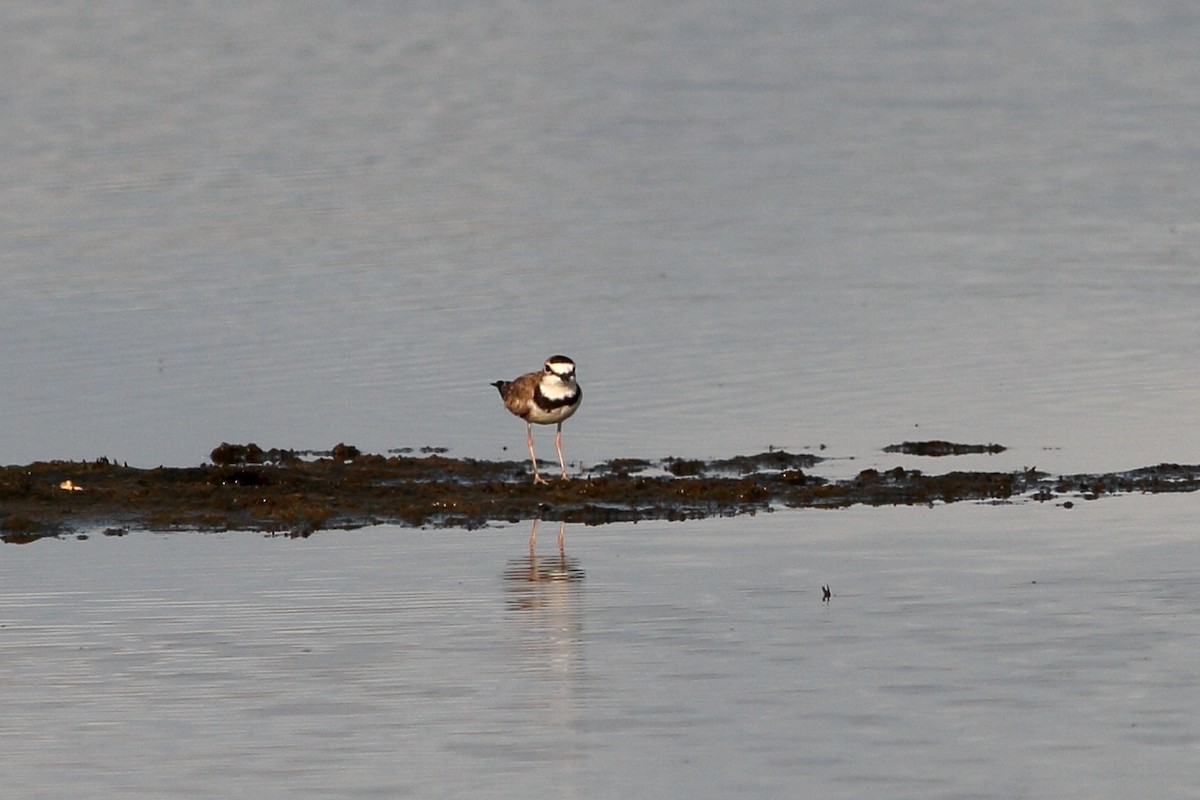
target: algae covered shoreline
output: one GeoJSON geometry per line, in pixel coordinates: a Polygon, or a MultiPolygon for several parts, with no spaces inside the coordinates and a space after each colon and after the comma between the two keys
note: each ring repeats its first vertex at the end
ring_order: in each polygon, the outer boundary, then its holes
{"type": "MultiPolygon", "coordinates": [[[[319,453],[223,444],[212,451],[210,463],[195,467],[135,468],[107,459],[86,462],[52,461],[0,468],[0,540],[18,544],[50,536],[120,535],[131,530],[263,531],[303,537],[319,530],[355,528],[378,524],[470,528],[537,517],[590,525],[650,519],[681,520],[762,512],[779,508],[835,508],[856,505],[911,505],[968,501],[1050,501],[1069,509],[1075,502],[1118,493],[1190,492],[1200,488],[1200,466],[1161,464],[1117,473],[1052,475],[1030,469],[1015,472],[951,471],[932,474],[913,469],[865,470],[847,480],[829,480],[807,472],[823,460],[817,455],[779,450],[715,460],[668,458],[659,460],[613,459],[588,468],[572,479],[535,487],[530,481],[527,462],[451,458],[435,447],[419,453],[368,454],[343,444],[319,453]]],[[[939,455],[1003,450],[999,445],[961,445],[943,442],[907,442],[884,451],[939,455]]]]}

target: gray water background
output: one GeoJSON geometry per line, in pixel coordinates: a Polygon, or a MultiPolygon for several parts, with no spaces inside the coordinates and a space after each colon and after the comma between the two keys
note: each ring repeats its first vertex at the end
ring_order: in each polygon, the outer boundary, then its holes
{"type": "Polygon", "coordinates": [[[1196,497],[1136,496],[1083,503],[1069,511],[1046,504],[785,512],[732,519],[568,527],[562,559],[553,544],[557,526],[543,524],[534,563],[529,561],[527,524],[471,531],[376,528],[295,540],[251,534],[145,533],[4,547],[0,554],[0,775],[6,798],[472,798],[1024,798],[1193,798],[1200,750],[1200,596],[1196,591],[1196,497]]]}
{"type": "MultiPolygon", "coordinates": [[[[522,433],[487,385],[564,351],[578,360],[586,401],[563,435],[576,469],[613,456],[729,456],[775,445],[837,457],[813,470],[831,477],[871,466],[1099,471],[1198,458],[1199,240],[1200,16],[1190,3],[719,3],[17,2],[0,5],[0,462],[111,457],[141,466],[199,463],[222,440],[292,448],[446,446],[454,456],[522,458],[522,433]],[[880,453],[882,445],[915,437],[1004,443],[1008,453],[935,462],[880,453]]],[[[561,561],[548,524],[531,563],[528,522],[467,532],[377,528],[291,540],[248,534],[99,534],[0,549],[0,784],[9,798],[248,797],[1193,797],[1200,749],[1195,495],[1109,498],[1093,503],[786,512],[729,520],[569,528],[561,561]]]]}
{"type": "Polygon", "coordinates": [[[102,2],[11,2],[0,8],[0,420],[3,463],[106,456],[141,466],[199,464],[221,440],[290,448],[444,446],[461,457],[521,457],[520,423],[505,416],[487,382],[537,368],[551,352],[574,356],[586,394],[585,409],[566,426],[567,457],[585,466],[610,457],[722,457],[768,447],[819,448],[870,466],[882,445],[915,437],[1005,443],[1012,454],[979,463],[1077,472],[1194,460],[1199,449],[1200,180],[1198,11],[1189,3],[714,3],[224,2],[173,4],[102,2]]]}

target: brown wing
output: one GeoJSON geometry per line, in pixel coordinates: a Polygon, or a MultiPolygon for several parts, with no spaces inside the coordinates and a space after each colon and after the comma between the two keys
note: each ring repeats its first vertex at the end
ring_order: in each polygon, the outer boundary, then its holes
{"type": "Polygon", "coordinates": [[[530,413],[530,406],[536,388],[542,376],[542,372],[532,372],[523,375],[506,385],[501,392],[506,408],[515,415],[524,419],[530,413]]]}

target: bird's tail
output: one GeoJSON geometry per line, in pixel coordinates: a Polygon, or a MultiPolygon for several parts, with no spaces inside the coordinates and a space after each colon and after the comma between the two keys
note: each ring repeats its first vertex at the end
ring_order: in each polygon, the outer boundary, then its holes
{"type": "Polygon", "coordinates": [[[502,380],[494,382],[489,385],[496,387],[501,397],[505,396],[507,389],[511,384],[511,381],[505,381],[502,380]]]}

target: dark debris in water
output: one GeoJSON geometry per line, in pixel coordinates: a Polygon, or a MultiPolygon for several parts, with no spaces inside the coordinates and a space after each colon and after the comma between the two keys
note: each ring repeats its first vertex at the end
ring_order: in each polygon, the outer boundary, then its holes
{"type": "Polygon", "coordinates": [[[883,452],[935,457],[956,455],[975,454],[997,454],[1003,452],[1008,448],[998,444],[963,444],[939,440],[929,440],[912,442],[908,441],[898,444],[892,444],[883,448],[883,452]]]}
{"type": "Polygon", "coordinates": [[[572,480],[534,487],[525,461],[489,461],[447,457],[440,448],[428,448],[425,455],[374,455],[342,443],[320,454],[225,444],[212,451],[212,463],[196,467],[139,469],[104,459],[92,462],[43,462],[0,468],[0,539],[14,544],[98,530],[111,537],[132,530],[260,530],[302,537],[322,529],[345,529],[384,523],[418,526],[474,528],[501,521],[513,522],[536,517],[593,525],[651,519],[681,520],[762,512],[783,508],[931,504],[970,500],[1000,502],[1022,498],[1072,507],[1074,500],[1091,500],[1107,494],[1135,492],[1190,492],[1200,488],[1200,466],[1165,464],[1120,473],[1052,476],[1031,469],[1013,473],[961,471],[929,476],[915,469],[865,470],[849,480],[831,481],[807,472],[821,457],[778,450],[719,460],[668,458],[660,460],[620,459],[604,462],[572,480]]]}

